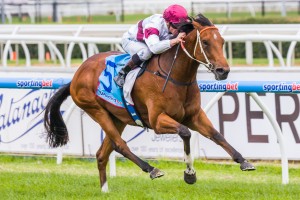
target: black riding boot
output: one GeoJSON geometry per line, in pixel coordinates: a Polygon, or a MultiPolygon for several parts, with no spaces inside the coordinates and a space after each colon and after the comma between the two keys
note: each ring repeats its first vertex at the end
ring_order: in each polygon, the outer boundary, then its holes
{"type": "Polygon", "coordinates": [[[134,54],[127,64],[119,71],[117,76],[113,78],[115,79],[114,80],[119,87],[122,88],[125,82],[126,75],[136,66],[141,64],[142,62],[139,58],[137,54],[134,54]]]}

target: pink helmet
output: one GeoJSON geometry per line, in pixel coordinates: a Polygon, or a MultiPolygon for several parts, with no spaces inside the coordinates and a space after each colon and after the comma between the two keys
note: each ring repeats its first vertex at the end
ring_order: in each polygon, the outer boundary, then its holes
{"type": "Polygon", "coordinates": [[[164,10],[163,17],[166,21],[173,23],[179,23],[185,21],[187,21],[188,17],[188,16],[187,12],[185,8],[179,5],[175,4],[170,6],[164,10]]]}

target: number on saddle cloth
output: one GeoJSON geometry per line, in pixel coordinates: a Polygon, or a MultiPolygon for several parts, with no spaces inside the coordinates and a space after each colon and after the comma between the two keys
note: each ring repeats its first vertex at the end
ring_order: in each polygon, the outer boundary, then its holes
{"type": "Polygon", "coordinates": [[[120,55],[112,55],[107,57],[105,61],[106,63],[106,67],[100,75],[99,80],[99,85],[96,93],[99,97],[108,102],[118,107],[126,108],[125,107],[125,106],[122,99],[122,91],[116,84],[113,79],[118,73],[126,64],[130,59],[130,55],[128,54],[122,54],[120,55]]]}

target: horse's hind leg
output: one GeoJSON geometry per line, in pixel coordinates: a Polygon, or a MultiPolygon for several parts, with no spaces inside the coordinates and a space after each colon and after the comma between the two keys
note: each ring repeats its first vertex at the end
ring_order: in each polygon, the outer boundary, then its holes
{"type": "Polygon", "coordinates": [[[109,156],[113,150],[111,143],[108,137],[105,137],[105,138],[101,146],[97,152],[96,155],[98,167],[100,182],[102,192],[108,192],[108,187],[106,173],[106,168],[109,158],[109,156]]]}
{"type": "MultiPolygon", "coordinates": [[[[86,109],[85,110],[102,128],[106,134],[106,137],[109,139],[113,149],[136,164],[145,172],[151,173],[150,174],[151,179],[159,177],[163,175],[159,170],[153,167],[146,162],[142,160],[134,154],[131,152],[129,148],[125,142],[121,137],[121,133],[118,129],[109,113],[100,106],[97,106],[92,108],[86,109]]],[[[102,189],[105,183],[105,180],[100,180],[101,182],[102,189]]],[[[102,174],[103,172],[103,167],[104,166],[100,165],[102,174]]],[[[102,150],[100,150],[98,160],[101,154],[102,150]]],[[[116,118],[115,121],[119,121],[116,118]]],[[[109,146],[105,147],[108,148],[109,146]]],[[[102,151],[105,152],[105,150],[102,151]]],[[[106,155],[101,155],[104,156],[106,155]]],[[[107,154],[106,157],[108,156],[107,154]]]]}
{"type": "MultiPolygon", "coordinates": [[[[109,138],[110,137],[105,137],[103,142],[101,146],[97,152],[96,155],[98,166],[100,181],[102,192],[108,192],[108,186],[106,174],[106,168],[109,158],[109,156],[113,150],[112,144],[109,138]]],[[[114,123],[120,134],[122,133],[126,125],[116,119],[115,118],[114,123]]]]}
{"type": "Polygon", "coordinates": [[[145,172],[151,173],[150,174],[150,178],[153,179],[158,178],[164,175],[164,173],[158,169],[156,168],[155,168],[148,163],[144,161],[134,154],[132,153],[124,141],[122,139],[122,142],[118,144],[113,141],[111,141],[112,144],[114,148],[114,150],[121,154],[125,157],[129,159],[137,165],[145,172]]]}
{"type": "Polygon", "coordinates": [[[179,123],[164,113],[161,113],[158,117],[156,123],[154,131],[159,134],[172,133],[177,134],[182,138],[184,145],[184,158],[187,168],[184,172],[184,179],[186,183],[190,184],[194,184],[196,181],[196,173],[193,167],[193,160],[191,154],[190,143],[191,133],[187,127],[179,123]]]}
{"type": "Polygon", "coordinates": [[[213,126],[211,122],[207,117],[203,110],[201,109],[200,113],[196,116],[188,123],[188,127],[200,133],[204,136],[210,139],[223,148],[232,158],[235,162],[240,163],[240,166],[241,170],[246,171],[251,170],[255,170],[255,167],[250,163],[237,151],[225,140],[224,136],[217,131],[213,126]]]}

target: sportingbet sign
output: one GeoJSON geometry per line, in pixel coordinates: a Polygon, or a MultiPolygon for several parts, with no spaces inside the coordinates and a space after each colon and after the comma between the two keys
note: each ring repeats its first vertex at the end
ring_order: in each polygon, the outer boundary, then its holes
{"type": "MultiPolygon", "coordinates": [[[[245,90],[249,87],[257,87],[260,99],[266,104],[281,128],[286,144],[287,155],[289,159],[300,160],[300,121],[299,117],[300,107],[300,96],[290,92],[298,92],[300,88],[298,80],[300,72],[280,72],[276,71],[246,72],[242,71],[238,72],[232,71],[228,81],[220,82],[212,81],[213,76],[205,72],[198,73],[198,80],[211,80],[198,85],[202,89],[201,99],[203,108],[216,95],[214,91],[227,93],[212,108],[207,114],[216,128],[223,134],[229,143],[247,158],[264,159],[280,159],[281,155],[275,132],[268,119],[252,98],[243,92],[236,92],[245,90]],[[252,79],[264,80],[265,85],[258,81],[248,86],[245,82],[254,80],[252,79]],[[275,83],[269,82],[273,80],[281,80],[275,83]],[[267,92],[282,92],[286,93],[264,93],[267,92]],[[241,82],[234,80],[243,80],[241,82]]],[[[31,80],[20,78],[16,83],[21,89],[0,89],[0,152],[47,154],[55,154],[57,150],[49,148],[46,142],[45,133],[43,126],[43,110],[51,97],[57,90],[47,88],[56,84],[55,80],[47,77],[71,78],[73,74],[46,74],[26,73],[30,77],[35,75],[38,79],[31,80]],[[25,89],[30,85],[37,89],[25,89]]],[[[183,144],[181,138],[177,135],[157,135],[151,130],[145,130],[139,127],[127,126],[122,136],[134,153],[144,157],[183,157],[183,144]]],[[[89,155],[94,156],[105,136],[103,130],[85,113],[75,107],[67,124],[69,131],[70,141],[67,146],[63,147],[63,153],[71,155],[89,155]]],[[[199,135],[196,142],[195,154],[202,157],[215,158],[229,158],[226,152],[212,141],[199,135]]],[[[61,112],[65,113],[73,103],[70,97],[62,106],[61,112]]],[[[1,72],[0,77],[25,77],[20,73],[9,73],[1,72]]]]}

